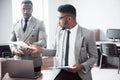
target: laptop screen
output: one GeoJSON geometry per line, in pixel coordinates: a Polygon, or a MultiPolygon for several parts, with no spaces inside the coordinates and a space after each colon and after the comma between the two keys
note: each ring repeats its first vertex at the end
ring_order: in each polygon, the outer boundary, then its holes
{"type": "Polygon", "coordinates": [[[7,70],[10,77],[17,78],[31,78],[29,79],[34,78],[35,78],[34,68],[33,63],[33,61],[31,60],[7,60],[7,70]]]}

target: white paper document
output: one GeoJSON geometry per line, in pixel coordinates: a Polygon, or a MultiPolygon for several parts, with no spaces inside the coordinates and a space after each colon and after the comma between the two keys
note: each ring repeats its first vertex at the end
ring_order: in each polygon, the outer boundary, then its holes
{"type": "Polygon", "coordinates": [[[34,50],[34,48],[26,44],[25,42],[21,41],[17,41],[15,42],[10,42],[10,44],[12,44],[25,48],[33,48],[34,50]]]}

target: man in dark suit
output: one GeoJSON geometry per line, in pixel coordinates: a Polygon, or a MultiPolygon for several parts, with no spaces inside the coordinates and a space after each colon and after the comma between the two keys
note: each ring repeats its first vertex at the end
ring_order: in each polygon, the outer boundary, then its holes
{"type": "MultiPolygon", "coordinates": [[[[29,0],[23,0],[21,4],[22,10],[23,18],[22,18],[13,25],[13,29],[10,39],[10,41],[14,42],[18,41],[22,41],[26,43],[27,44],[28,42],[32,43],[41,47],[46,47],[46,35],[45,28],[43,22],[44,21],[41,21],[32,16],[33,9],[33,5],[31,1],[29,0]]],[[[10,45],[10,46],[15,58],[20,59],[29,60],[33,60],[34,64],[34,68],[35,72],[41,72],[42,58],[40,56],[42,55],[36,54],[31,54],[31,53],[24,50],[22,50],[21,51],[20,46],[17,46],[13,44],[10,45]]]]}
{"type": "Polygon", "coordinates": [[[97,52],[97,48],[95,42],[95,38],[93,32],[87,29],[80,26],[76,21],[76,10],[73,5],[67,4],[66,5],[62,5],[58,8],[59,16],[59,23],[60,27],[57,28],[57,30],[55,42],[53,49],[54,50],[46,49],[42,48],[35,45],[31,45],[37,49],[30,49],[30,48],[27,50],[35,54],[36,53],[42,53],[42,55],[53,56],[55,56],[54,61],[54,65],[55,67],[64,66],[72,66],[72,68],[71,69],[63,70],[58,70],[58,74],[57,75],[54,79],[55,80],[92,80],[91,71],[91,69],[96,61],[98,56],[97,52]]]}

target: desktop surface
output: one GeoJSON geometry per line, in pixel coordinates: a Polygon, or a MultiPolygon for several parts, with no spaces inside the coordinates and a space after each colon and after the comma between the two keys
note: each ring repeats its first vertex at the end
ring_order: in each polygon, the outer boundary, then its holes
{"type": "Polygon", "coordinates": [[[99,46],[100,46],[101,43],[111,43],[116,44],[117,47],[120,47],[120,42],[116,42],[108,41],[96,41],[96,45],[99,46]]]}
{"type": "Polygon", "coordinates": [[[7,66],[6,61],[7,60],[13,60],[13,58],[0,58],[0,74],[1,72],[0,76],[0,80],[54,80],[55,77],[57,73],[56,74],[57,70],[56,72],[57,69],[53,70],[43,70],[41,71],[43,75],[42,76],[42,77],[36,79],[32,79],[18,78],[11,78],[8,74],[6,68],[7,70],[6,64],[7,66]]]}
{"type": "Polygon", "coordinates": [[[36,79],[32,79],[20,78],[11,78],[8,74],[7,72],[2,79],[3,80],[54,80],[54,78],[56,75],[56,71],[54,70],[43,70],[41,71],[43,75],[40,77],[36,79]]]}

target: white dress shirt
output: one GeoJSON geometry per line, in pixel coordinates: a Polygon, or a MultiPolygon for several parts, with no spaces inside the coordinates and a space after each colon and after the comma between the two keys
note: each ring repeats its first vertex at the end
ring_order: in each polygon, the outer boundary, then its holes
{"type": "MultiPolygon", "coordinates": [[[[23,29],[25,24],[25,19],[23,17],[21,24],[22,22],[23,29]]],[[[28,26],[30,22],[30,21],[32,17],[32,16],[28,19],[27,24],[28,26]]]]}
{"type": "Polygon", "coordinates": [[[76,62],[75,61],[75,43],[77,31],[78,26],[77,24],[74,28],[70,29],[70,33],[69,44],[69,53],[68,62],[69,60],[68,64],[69,66],[73,66],[76,62]]]}
{"type": "MultiPolygon", "coordinates": [[[[56,53],[58,54],[56,54],[57,58],[58,59],[56,59],[58,63],[55,64],[58,64],[60,66],[64,66],[65,64],[65,54],[66,50],[65,52],[66,48],[66,43],[67,33],[68,29],[64,30],[61,30],[59,33],[59,39],[57,44],[60,44],[57,46],[59,46],[56,53]]],[[[75,60],[75,43],[77,31],[78,25],[78,23],[74,28],[70,29],[70,33],[69,44],[69,53],[68,62],[69,60],[68,65],[68,66],[72,66],[76,63],[75,60]]]]}
{"type": "MultiPolygon", "coordinates": [[[[54,58],[57,63],[56,64],[56,65],[61,66],[65,66],[65,55],[66,45],[67,33],[68,29],[62,30],[61,28],[58,32],[58,35],[56,34],[58,38],[57,39],[56,47],[57,45],[56,50],[56,57],[54,58]]],[[[68,66],[72,66],[76,63],[75,60],[75,44],[76,36],[78,27],[78,23],[74,28],[70,29],[70,33],[69,44],[69,55],[68,60],[69,58],[68,62],[69,60],[68,65],[68,66]]],[[[55,48],[55,46],[52,47],[55,48]]],[[[53,45],[55,45],[54,43],[53,45]]]]}

